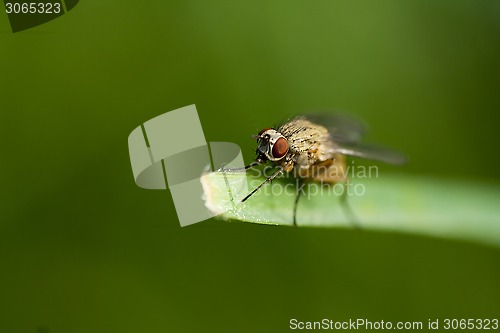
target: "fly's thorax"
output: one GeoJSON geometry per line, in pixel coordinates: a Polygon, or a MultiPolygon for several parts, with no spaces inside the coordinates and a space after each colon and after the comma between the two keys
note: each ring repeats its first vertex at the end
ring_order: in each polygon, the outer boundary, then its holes
{"type": "Polygon", "coordinates": [[[272,128],[268,128],[261,131],[257,136],[258,146],[257,150],[259,154],[264,154],[268,160],[275,162],[280,160],[285,157],[289,150],[289,144],[286,138],[279,132],[272,128]]]}
{"type": "Polygon", "coordinates": [[[290,151],[301,154],[316,148],[318,144],[329,140],[328,130],[323,126],[313,123],[308,120],[301,117],[298,117],[282,125],[277,130],[286,137],[290,145],[290,151]]]}

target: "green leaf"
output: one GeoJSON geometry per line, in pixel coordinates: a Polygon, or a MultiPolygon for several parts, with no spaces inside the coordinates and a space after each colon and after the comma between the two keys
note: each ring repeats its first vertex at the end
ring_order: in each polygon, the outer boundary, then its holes
{"type": "MultiPolygon", "coordinates": [[[[384,175],[376,178],[356,179],[350,181],[344,188],[339,184],[333,187],[323,187],[315,183],[310,183],[309,191],[304,191],[299,201],[296,218],[298,226],[331,227],[349,227],[358,226],[362,229],[375,229],[383,231],[394,231],[450,238],[470,240],[500,246],[500,188],[494,185],[405,175],[384,175]],[[346,191],[346,200],[342,201],[340,195],[342,188],[346,191]]],[[[241,185],[242,173],[213,172],[203,175],[201,180],[204,189],[206,206],[213,213],[224,219],[231,221],[236,220],[255,223],[293,226],[293,209],[297,187],[294,181],[277,179],[265,185],[245,202],[241,204],[241,198],[265,179],[261,177],[255,178],[247,173],[248,188],[241,185]],[[227,211],[229,197],[231,202],[227,211]]]]}

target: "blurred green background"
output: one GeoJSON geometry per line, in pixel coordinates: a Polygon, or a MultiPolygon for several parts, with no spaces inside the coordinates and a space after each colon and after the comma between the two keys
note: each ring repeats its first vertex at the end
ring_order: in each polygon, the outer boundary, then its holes
{"type": "Polygon", "coordinates": [[[500,103],[500,2],[496,0],[380,1],[108,1],[86,0],[59,19],[21,33],[11,33],[6,14],[0,14],[1,219],[0,226],[0,332],[289,332],[289,320],[344,320],[360,318],[386,321],[500,317],[500,250],[470,243],[405,235],[346,230],[270,227],[213,220],[180,229],[169,191],[145,191],[134,185],[128,154],[127,136],[137,125],[161,113],[193,103],[197,105],[207,140],[238,142],[249,162],[255,155],[252,134],[293,114],[326,109],[346,110],[365,119],[372,129],[367,139],[407,152],[412,162],[403,168],[382,167],[381,172],[394,172],[499,184],[498,132],[500,103]]]}

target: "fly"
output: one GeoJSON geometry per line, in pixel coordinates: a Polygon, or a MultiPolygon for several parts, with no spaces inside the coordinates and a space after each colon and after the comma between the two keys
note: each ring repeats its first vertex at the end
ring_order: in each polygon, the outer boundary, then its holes
{"type": "Polygon", "coordinates": [[[296,211],[301,190],[306,181],[334,184],[347,182],[346,165],[346,156],[351,156],[385,162],[391,164],[401,164],[405,163],[405,157],[398,153],[378,147],[373,147],[360,145],[360,141],[365,131],[363,124],[354,119],[336,115],[308,115],[306,116],[299,116],[274,128],[266,128],[260,131],[255,137],[257,144],[257,156],[256,160],[244,168],[245,170],[270,161],[278,169],[244,198],[242,202],[247,200],[264,185],[270,182],[278,176],[284,173],[294,172],[294,176],[299,178],[299,187],[294,207],[293,221],[296,226],[296,211]]]}

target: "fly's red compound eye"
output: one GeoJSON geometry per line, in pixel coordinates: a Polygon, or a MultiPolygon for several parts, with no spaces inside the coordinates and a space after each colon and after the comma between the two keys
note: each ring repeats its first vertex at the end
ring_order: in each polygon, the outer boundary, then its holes
{"type": "Polygon", "coordinates": [[[274,158],[282,158],[288,152],[289,146],[287,141],[284,137],[280,137],[274,144],[272,148],[272,154],[274,158]]]}
{"type": "Polygon", "coordinates": [[[262,130],[258,133],[258,136],[260,136],[265,132],[272,129],[273,128],[266,128],[262,130]]]}

